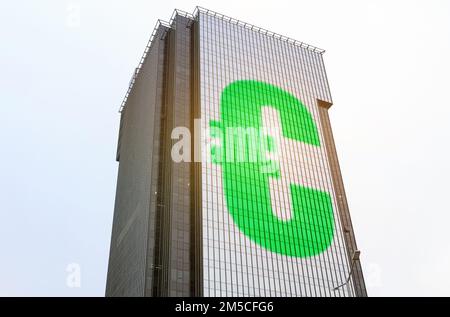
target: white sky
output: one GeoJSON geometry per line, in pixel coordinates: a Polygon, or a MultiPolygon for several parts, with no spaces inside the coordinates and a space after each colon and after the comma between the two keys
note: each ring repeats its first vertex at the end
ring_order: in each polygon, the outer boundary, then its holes
{"type": "Polygon", "coordinates": [[[199,5],[325,49],[325,61],[334,102],[331,117],[349,203],[370,296],[391,296],[450,295],[450,214],[448,181],[450,177],[450,103],[448,99],[450,64],[450,1],[281,1],[222,1],[59,1],[3,1],[0,12],[0,131],[3,138],[0,167],[0,295],[31,296],[104,296],[117,171],[115,155],[119,117],[117,111],[131,76],[157,19],[168,19],[175,7],[190,12],[199,5]],[[66,266],[77,262],[81,269],[81,288],[71,288],[66,285],[66,266]]]}

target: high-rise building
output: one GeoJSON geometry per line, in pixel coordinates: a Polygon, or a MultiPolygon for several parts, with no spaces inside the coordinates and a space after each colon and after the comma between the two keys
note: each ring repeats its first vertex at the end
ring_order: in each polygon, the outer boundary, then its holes
{"type": "Polygon", "coordinates": [[[328,114],[332,102],[323,60],[323,50],[202,8],[197,8],[192,15],[176,10],[169,22],[158,21],[144,54],[132,77],[128,91],[120,108],[121,116],[117,155],[119,167],[106,291],[106,296],[367,296],[352,225],[348,208],[328,114]]]}

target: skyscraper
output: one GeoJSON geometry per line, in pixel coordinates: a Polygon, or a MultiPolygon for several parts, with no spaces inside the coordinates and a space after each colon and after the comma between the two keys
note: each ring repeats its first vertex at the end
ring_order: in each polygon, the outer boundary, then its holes
{"type": "Polygon", "coordinates": [[[328,115],[332,102],[322,56],[323,50],[199,7],[191,14],[176,10],[169,22],[158,21],[142,58],[132,77],[128,91],[122,104],[117,156],[119,168],[106,291],[106,296],[367,296],[360,261],[353,258],[357,248],[328,115]],[[349,283],[335,289],[349,278],[349,283]]]}

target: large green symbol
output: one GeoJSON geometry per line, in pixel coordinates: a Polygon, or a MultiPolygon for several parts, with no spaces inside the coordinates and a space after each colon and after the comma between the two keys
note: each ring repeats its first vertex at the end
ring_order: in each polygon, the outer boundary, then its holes
{"type": "MultiPolygon", "coordinates": [[[[317,128],[311,115],[305,106],[293,95],[273,85],[253,80],[242,80],[231,83],[222,91],[220,103],[220,122],[211,121],[210,125],[221,132],[221,147],[212,147],[212,156],[216,163],[222,165],[224,191],[227,207],[236,224],[243,233],[257,244],[273,252],[294,257],[307,257],[316,255],[326,250],[332,242],[334,231],[333,211],[330,194],[317,189],[304,187],[297,184],[289,184],[292,201],[292,216],[287,220],[281,219],[272,211],[269,183],[270,177],[279,178],[281,174],[277,171],[269,173],[262,171],[266,163],[258,156],[258,160],[237,161],[225,159],[231,150],[239,154],[244,150],[239,143],[231,147],[227,143],[231,139],[226,133],[237,127],[258,129],[262,127],[262,108],[269,105],[280,113],[282,137],[319,147],[320,141],[317,128]]],[[[266,136],[269,149],[274,149],[273,140],[266,136]]],[[[217,131],[212,136],[218,137],[217,131]]]]}

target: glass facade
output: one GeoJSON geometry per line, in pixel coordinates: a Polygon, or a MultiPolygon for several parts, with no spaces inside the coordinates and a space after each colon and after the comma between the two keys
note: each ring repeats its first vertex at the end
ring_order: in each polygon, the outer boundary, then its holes
{"type": "Polygon", "coordinates": [[[367,296],[360,262],[350,265],[353,252],[357,249],[327,110],[332,102],[322,57],[324,51],[202,8],[196,8],[193,14],[176,10],[168,23],[159,20],[142,56],[121,106],[121,124],[116,158],[119,162],[119,168],[106,291],[106,296],[338,296],[367,296]],[[173,161],[172,150],[179,139],[172,134],[178,127],[186,127],[191,134],[193,161],[173,161]],[[346,281],[352,268],[353,273],[348,284],[333,290],[346,281]]]}
{"type": "MultiPolygon", "coordinates": [[[[333,292],[334,287],[346,280],[350,269],[346,247],[337,210],[337,204],[323,138],[317,100],[331,101],[321,53],[262,33],[240,24],[203,12],[199,13],[200,89],[202,127],[219,127],[223,132],[221,136],[205,133],[202,139],[202,216],[203,248],[203,292],[205,296],[355,296],[352,284],[333,292]],[[278,165],[274,172],[264,173],[259,169],[262,163],[255,157],[256,162],[244,163],[226,159],[231,154],[229,128],[233,126],[242,127],[264,127],[278,133],[267,134],[275,140],[278,165]]],[[[242,154],[242,148],[235,146],[234,151],[236,155],[242,154]]]]}

